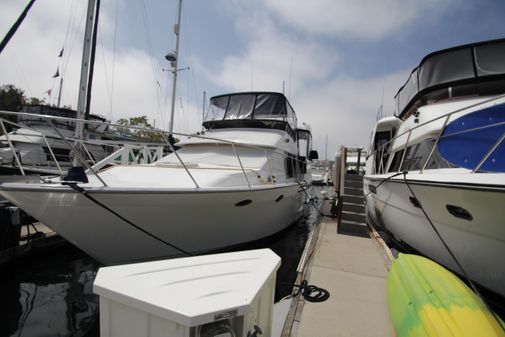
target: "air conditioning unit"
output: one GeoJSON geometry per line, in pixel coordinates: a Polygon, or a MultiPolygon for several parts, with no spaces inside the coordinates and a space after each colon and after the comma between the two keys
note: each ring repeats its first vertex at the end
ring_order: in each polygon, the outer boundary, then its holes
{"type": "Polygon", "coordinates": [[[100,268],[94,283],[94,292],[100,295],[100,337],[153,337],[157,336],[190,337],[224,337],[228,336],[241,337],[263,337],[271,335],[276,272],[280,265],[280,258],[269,249],[255,250],[149,262],[100,268]]]}

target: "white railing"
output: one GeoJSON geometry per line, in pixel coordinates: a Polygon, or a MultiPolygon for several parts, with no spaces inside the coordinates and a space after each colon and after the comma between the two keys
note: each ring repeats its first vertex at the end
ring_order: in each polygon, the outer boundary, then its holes
{"type": "MultiPolygon", "coordinates": [[[[410,145],[415,145],[409,143],[413,131],[430,124],[443,120],[443,124],[437,136],[428,156],[424,161],[419,173],[423,173],[435,152],[441,139],[456,135],[468,133],[480,130],[487,129],[505,124],[505,122],[497,122],[478,127],[443,135],[443,133],[451,117],[455,114],[505,98],[504,94],[484,101],[449,112],[429,121],[420,124],[396,136],[387,142],[383,144],[370,155],[374,157],[372,172],[379,174],[384,174],[388,168],[388,163],[392,164],[393,158],[392,154],[398,151],[392,152],[393,148],[392,145],[400,138],[406,136],[405,144],[403,147],[402,157],[398,166],[398,170],[391,173],[400,172],[406,155],[407,149],[410,145]],[[377,166],[377,155],[380,159],[377,166]],[[386,155],[387,161],[383,161],[386,155]]],[[[478,172],[481,167],[496,149],[505,140],[505,131],[490,148],[475,167],[470,171],[473,173],[478,172]]]]}
{"type": "MultiPolygon", "coordinates": [[[[106,122],[33,114],[16,112],[0,111],[0,114],[11,115],[19,115],[37,118],[46,122],[78,159],[86,168],[88,173],[92,174],[106,187],[106,183],[99,175],[100,170],[111,165],[137,165],[151,163],[163,157],[166,148],[170,149],[183,169],[193,182],[196,188],[200,187],[189,167],[180,156],[175,147],[169,140],[168,133],[160,130],[134,126],[127,126],[128,129],[160,135],[164,143],[127,143],[119,141],[101,140],[80,140],[64,137],[52,121],[66,121],[77,123],[100,124],[124,129],[125,126],[106,122]],[[110,146],[117,150],[96,163],[86,145],[97,145],[110,146]]],[[[264,151],[269,172],[268,183],[276,184],[276,180],[271,161],[271,156],[281,156],[283,160],[287,157],[291,159],[293,177],[301,173],[297,171],[300,163],[305,166],[305,161],[301,161],[296,155],[290,154],[279,148],[269,148],[222,139],[196,134],[187,134],[172,132],[174,136],[180,137],[197,138],[209,140],[209,145],[213,143],[218,146],[225,144],[231,146],[238,165],[234,166],[242,172],[247,187],[252,188],[246,171],[255,171],[249,168],[245,168],[237,147],[254,149],[264,151]]],[[[5,128],[4,122],[19,127],[31,129],[25,125],[21,125],[0,117],[0,124],[20,171],[24,176],[23,166],[5,128]]],[[[45,136],[41,134],[51,154],[52,159],[58,167],[61,176],[64,173],[45,136]]],[[[285,182],[289,179],[285,173],[285,182]]]]}

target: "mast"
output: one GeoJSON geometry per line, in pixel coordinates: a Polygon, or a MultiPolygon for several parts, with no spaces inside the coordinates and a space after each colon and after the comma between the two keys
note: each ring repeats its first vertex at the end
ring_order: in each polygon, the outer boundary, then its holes
{"type": "Polygon", "coordinates": [[[171,55],[170,52],[166,57],[166,59],[171,62],[173,69],[173,82],[172,95],[171,110],[171,114],[169,130],[169,136],[172,136],[174,123],[175,100],[177,80],[178,66],[179,41],[180,33],[181,10],[182,8],[182,0],[179,0],[178,11],[178,19],[176,25],[174,25],[174,33],[176,36],[176,44],[175,55],[171,55]],[[175,58],[173,59],[168,58],[169,54],[175,58]]]}
{"type": "MultiPolygon", "coordinates": [[[[88,79],[91,55],[93,49],[92,46],[93,39],[92,38],[95,16],[96,0],[89,0],[88,5],[86,19],[86,24],[84,38],[84,43],[80,79],[77,112],[77,119],[84,119],[85,115],[88,86],[88,79]]],[[[76,139],[82,139],[84,126],[82,122],[76,122],[75,133],[74,135],[76,139]]],[[[73,161],[73,166],[77,166],[79,162],[77,156],[74,156],[73,161]]]]}

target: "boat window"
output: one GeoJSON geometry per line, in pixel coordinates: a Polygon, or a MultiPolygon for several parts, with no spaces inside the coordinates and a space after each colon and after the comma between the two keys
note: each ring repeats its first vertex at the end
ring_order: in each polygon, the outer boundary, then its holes
{"type": "Polygon", "coordinates": [[[223,96],[221,97],[217,97],[212,100],[211,100],[209,108],[205,119],[208,120],[221,120],[224,118],[230,97],[231,96],[223,96]]]}
{"type": "Polygon", "coordinates": [[[494,45],[487,45],[479,46],[475,48],[475,58],[477,73],[480,76],[487,75],[500,74],[505,73],[505,62],[502,61],[505,59],[505,42],[501,42],[494,45]]]}
{"type": "MultiPolygon", "coordinates": [[[[434,145],[435,141],[434,139],[429,139],[422,142],[413,145],[407,148],[404,160],[401,166],[401,171],[407,170],[412,171],[421,170],[424,164],[428,158],[432,149],[434,145]]],[[[427,164],[425,169],[430,169],[447,168],[456,167],[444,159],[440,154],[437,147],[432,156],[427,164]]],[[[397,171],[396,169],[394,170],[389,170],[390,172],[397,171]]]]}
{"type": "Polygon", "coordinates": [[[271,118],[284,120],[286,114],[284,102],[280,97],[276,95],[262,94],[257,95],[256,103],[254,109],[254,118],[257,119],[271,118]]]}
{"type": "Polygon", "coordinates": [[[225,119],[246,119],[251,118],[255,99],[255,95],[251,94],[246,95],[236,95],[230,96],[230,98],[226,112],[225,119]]]}
{"type": "Polygon", "coordinates": [[[433,56],[425,61],[419,71],[419,90],[438,84],[454,81],[467,78],[471,78],[474,76],[474,72],[472,56],[472,50],[468,48],[468,49],[457,50],[450,52],[433,56]]]}
{"type": "Polygon", "coordinates": [[[410,102],[417,93],[419,88],[418,83],[418,71],[416,68],[411,74],[409,78],[405,84],[400,90],[395,98],[398,103],[398,109],[401,109],[397,112],[400,113],[403,108],[410,102]]]}
{"type": "Polygon", "coordinates": [[[295,127],[297,124],[297,120],[296,115],[294,111],[287,100],[285,100],[286,109],[287,115],[287,122],[293,127],[295,127]]]}
{"type": "Polygon", "coordinates": [[[390,166],[388,170],[388,172],[397,172],[399,171],[400,163],[402,158],[403,152],[403,150],[399,151],[396,151],[394,155],[393,159],[390,166]]]}
{"type": "Polygon", "coordinates": [[[289,178],[293,177],[294,176],[295,168],[295,159],[289,156],[285,158],[285,165],[286,177],[289,178]]]}
{"type": "Polygon", "coordinates": [[[312,148],[312,139],[311,132],[306,130],[297,130],[298,151],[298,155],[304,158],[306,158],[309,156],[309,152],[312,148]]]}

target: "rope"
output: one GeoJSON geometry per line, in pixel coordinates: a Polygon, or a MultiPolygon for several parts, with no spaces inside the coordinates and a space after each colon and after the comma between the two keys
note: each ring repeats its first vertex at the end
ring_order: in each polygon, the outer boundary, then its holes
{"type": "Polygon", "coordinates": [[[158,237],[144,229],[135,224],[122,216],[113,210],[94,198],[90,195],[88,193],[84,188],[77,186],[77,184],[72,182],[67,182],[66,184],[76,191],[80,193],[85,197],[91,201],[109,212],[125,222],[131,226],[144,233],[154,239],[170,247],[183,253],[188,256],[192,256],[194,255],[174,245],[158,237]]]}
{"type": "MultiPolygon", "coordinates": [[[[496,320],[500,323],[500,319],[499,318],[482,295],[474,283],[470,278],[463,267],[441,235],[437,228],[435,226],[422,205],[412,189],[406,178],[408,172],[404,170],[403,174],[403,178],[405,183],[413,197],[416,201],[431,227],[438,237],[460,270],[463,276],[468,283],[474,291],[482,301],[488,310],[492,313],[496,320]]],[[[502,328],[505,332],[505,327],[499,324],[502,328]]]]}

